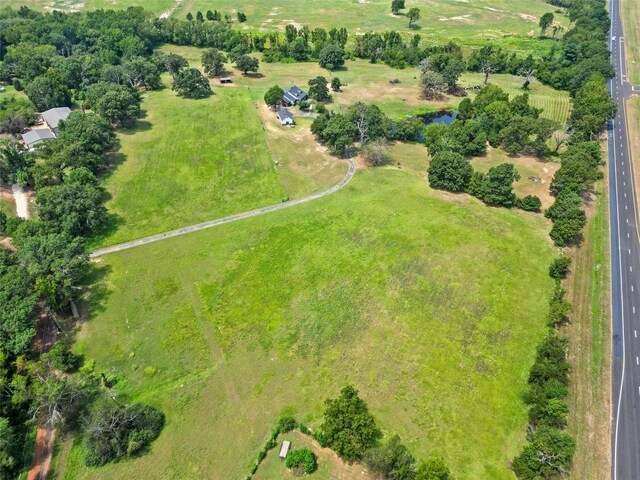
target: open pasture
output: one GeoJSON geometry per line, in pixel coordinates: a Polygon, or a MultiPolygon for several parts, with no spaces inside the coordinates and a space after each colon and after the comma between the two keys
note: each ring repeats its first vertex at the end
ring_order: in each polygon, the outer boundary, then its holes
{"type": "MultiPolygon", "coordinates": [[[[534,37],[539,34],[538,20],[541,15],[555,9],[541,0],[524,1],[490,0],[406,0],[406,9],[396,16],[390,10],[391,0],[321,0],[313,2],[296,2],[281,0],[262,1],[258,0],[221,0],[213,3],[203,0],[185,0],[176,11],[176,15],[183,16],[190,12],[194,14],[200,9],[203,13],[212,8],[234,15],[239,10],[248,16],[248,21],[237,27],[252,31],[283,31],[288,24],[328,28],[345,27],[353,34],[375,31],[395,30],[410,33],[419,33],[428,39],[439,40],[469,39],[484,40],[515,36],[534,37]],[[405,13],[412,7],[421,8],[421,18],[410,28],[405,13]]],[[[556,15],[561,22],[568,24],[562,16],[556,15]]]]}
{"type": "MultiPolygon", "coordinates": [[[[261,125],[248,93],[245,89],[226,89],[204,99],[191,100],[179,97],[169,88],[145,93],[142,107],[146,114],[133,129],[120,131],[118,135],[119,145],[115,160],[117,165],[103,182],[111,198],[106,205],[111,215],[111,223],[96,243],[108,245],[224,216],[230,214],[283,201],[285,193],[265,140],[261,125]]],[[[164,77],[165,84],[170,84],[170,80],[164,77]]]]}
{"type": "Polygon", "coordinates": [[[349,382],[359,389],[386,434],[398,433],[418,458],[442,453],[458,479],[513,479],[507,465],[524,441],[527,411],[521,397],[537,343],[545,331],[545,313],[551,284],[546,267],[554,254],[547,236],[548,222],[540,215],[487,207],[467,196],[430,191],[424,178],[396,168],[363,170],[341,191],[312,203],[104,257],[94,270],[94,284],[88,297],[90,317],[77,337],[76,349],[100,369],[123,375],[118,390],[127,397],[153,403],[167,413],[167,426],[147,456],[91,470],[82,465],[82,448],[78,443],[60,457],[65,478],[243,478],[279,413],[293,414],[312,428],[319,426],[324,400],[349,382]]]}
{"type": "MultiPolygon", "coordinates": [[[[490,41],[527,54],[531,52],[541,53],[550,47],[551,40],[540,41],[538,37],[540,30],[538,24],[540,16],[556,9],[542,0],[432,0],[428,2],[421,0],[406,0],[406,10],[395,16],[390,10],[391,0],[320,0],[312,2],[276,0],[219,0],[214,2],[200,0],[19,0],[18,4],[41,10],[50,11],[54,9],[74,11],[140,6],[157,15],[168,13],[183,19],[190,12],[195,16],[199,9],[204,15],[208,9],[216,9],[224,15],[229,14],[234,27],[251,32],[284,32],[286,25],[291,24],[298,26],[307,25],[311,28],[323,27],[327,29],[345,27],[353,35],[374,31],[396,30],[409,35],[419,33],[427,42],[444,42],[453,41],[464,42],[467,46],[478,45],[490,41]],[[412,7],[421,8],[421,18],[410,27],[405,13],[412,7]],[[243,11],[248,17],[246,23],[238,24],[236,17],[236,11],[243,11]]],[[[564,15],[555,13],[556,21],[566,29],[569,22],[564,15]]]]}

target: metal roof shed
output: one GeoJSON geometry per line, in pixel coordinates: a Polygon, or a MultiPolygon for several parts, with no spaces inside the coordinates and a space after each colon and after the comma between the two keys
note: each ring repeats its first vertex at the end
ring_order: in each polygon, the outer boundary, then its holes
{"type": "Polygon", "coordinates": [[[291,446],[291,442],[286,440],[282,442],[281,448],[279,454],[279,458],[281,459],[285,459],[289,451],[291,446]]]}

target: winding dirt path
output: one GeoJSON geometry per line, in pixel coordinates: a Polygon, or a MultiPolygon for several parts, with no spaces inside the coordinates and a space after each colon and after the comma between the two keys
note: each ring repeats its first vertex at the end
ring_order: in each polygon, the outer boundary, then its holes
{"type": "MultiPolygon", "coordinates": [[[[38,419],[38,426],[36,438],[36,442],[31,467],[28,473],[27,480],[45,480],[47,476],[52,458],[55,442],[55,430],[45,426],[46,419],[44,413],[41,413],[38,419]]],[[[44,304],[40,304],[40,313],[36,322],[36,335],[34,343],[34,347],[39,350],[41,354],[48,352],[55,343],[57,335],[57,330],[48,312],[45,308],[44,304]]]]}
{"type": "Polygon", "coordinates": [[[183,1],[184,0],[177,0],[173,6],[159,16],[160,19],[165,19],[171,16],[181,5],[183,1]]]}
{"type": "Polygon", "coordinates": [[[305,203],[332,194],[348,183],[353,177],[355,173],[355,163],[350,153],[347,153],[347,159],[349,163],[349,169],[345,177],[338,183],[332,187],[324,191],[303,198],[261,208],[198,224],[143,238],[136,240],[115,245],[96,250],[90,254],[90,258],[96,258],[107,254],[121,251],[158,241],[213,227],[273,211],[280,210],[305,203]]]}

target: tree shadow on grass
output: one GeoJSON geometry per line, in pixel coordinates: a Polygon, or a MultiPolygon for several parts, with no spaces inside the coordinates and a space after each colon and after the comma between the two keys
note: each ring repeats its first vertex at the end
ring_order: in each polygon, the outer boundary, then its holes
{"type": "Polygon", "coordinates": [[[89,285],[81,297],[81,318],[86,321],[94,318],[100,313],[105,311],[106,301],[112,291],[108,286],[107,277],[112,271],[111,265],[103,264],[99,259],[92,262],[85,279],[87,285],[89,285]]]}
{"type": "Polygon", "coordinates": [[[265,77],[265,75],[261,73],[257,72],[249,72],[245,74],[242,75],[245,77],[255,79],[260,79],[265,77]]]}

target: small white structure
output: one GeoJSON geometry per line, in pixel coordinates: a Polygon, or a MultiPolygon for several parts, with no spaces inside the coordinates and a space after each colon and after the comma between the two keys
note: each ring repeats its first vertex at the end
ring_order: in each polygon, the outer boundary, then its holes
{"type": "Polygon", "coordinates": [[[291,446],[291,442],[286,440],[282,442],[281,448],[279,454],[279,458],[281,459],[285,459],[288,454],[289,451],[291,446]]]}
{"type": "Polygon", "coordinates": [[[277,113],[278,120],[280,121],[281,125],[285,126],[286,125],[293,125],[295,124],[292,112],[284,108],[280,108],[277,113]]]}

